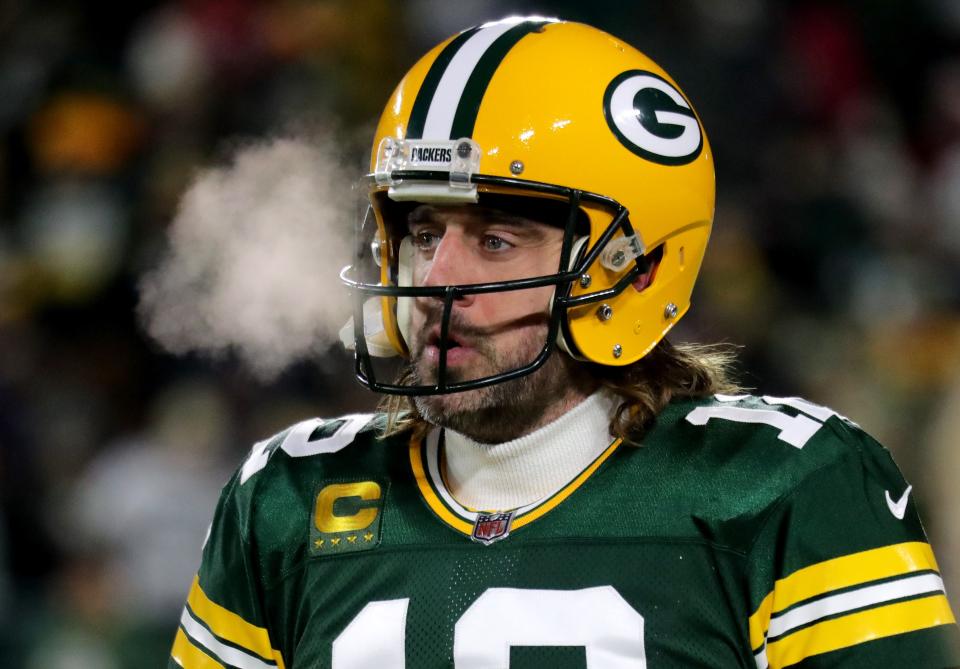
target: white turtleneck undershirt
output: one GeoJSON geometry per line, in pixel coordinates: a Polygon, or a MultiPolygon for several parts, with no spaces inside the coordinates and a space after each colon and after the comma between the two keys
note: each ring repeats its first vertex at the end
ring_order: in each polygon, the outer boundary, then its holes
{"type": "Polygon", "coordinates": [[[610,419],[618,398],[601,389],[562,416],[529,434],[501,444],[482,444],[452,430],[445,430],[444,451],[447,484],[454,497],[460,504],[476,509],[510,510],[530,504],[551,495],[571,481],[613,442],[609,432],[610,419]]]}

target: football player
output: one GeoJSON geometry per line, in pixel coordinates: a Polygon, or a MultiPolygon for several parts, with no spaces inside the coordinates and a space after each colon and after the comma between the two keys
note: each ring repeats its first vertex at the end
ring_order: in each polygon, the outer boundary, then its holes
{"type": "Polygon", "coordinates": [[[741,395],[727,375],[729,357],[717,348],[671,345],[663,337],[686,312],[713,220],[714,160],[701,121],[679,86],[653,60],[614,37],[585,25],[534,17],[499,21],[466,30],[432,49],[403,78],[383,112],[374,141],[367,187],[371,204],[354,262],[341,275],[357,301],[350,334],[359,381],[388,397],[381,414],[306,420],[255,446],[222,495],[173,646],[170,667],[491,668],[556,666],[601,669],[700,667],[943,667],[958,664],[958,629],[908,485],[885,450],[848,419],[804,399],[741,395]],[[405,361],[398,377],[386,375],[381,358],[394,355],[405,361]]]}

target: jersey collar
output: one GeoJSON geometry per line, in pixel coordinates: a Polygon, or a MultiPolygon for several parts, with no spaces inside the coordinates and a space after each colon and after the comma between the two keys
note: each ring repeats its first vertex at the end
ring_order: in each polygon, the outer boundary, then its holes
{"type": "MultiPolygon", "coordinates": [[[[457,502],[445,483],[441,474],[440,458],[442,429],[436,428],[430,432],[424,440],[413,439],[410,444],[409,453],[412,470],[419,490],[426,503],[442,522],[459,533],[471,536],[478,520],[485,510],[471,509],[457,502]]],[[[489,510],[489,511],[513,511],[512,530],[519,529],[543,516],[563,502],[576,490],[611,456],[621,443],[619,438],[614,440],[599,455],[575,476],[552,493],[528,505],[513,510],[489,510]]]]}

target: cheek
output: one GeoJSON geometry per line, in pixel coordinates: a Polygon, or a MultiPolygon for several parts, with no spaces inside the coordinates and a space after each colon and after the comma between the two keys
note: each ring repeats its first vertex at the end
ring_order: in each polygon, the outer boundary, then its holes
{"type": "Polygon", "coordinates": [[[427,273],[427,267],[422,263],[414,262],[409,270],[410,274],[410,283],[414,286],[422,286],[427,273]]]}
{"type": "Polygon", "coordinates": [[[518,291],[515,294],[515,299],[517,303],[525,312],[529,314],[541,312],[546,313],[549,309],[554,292],[554,288],[550,286],[518,291]]]}
{"type": "Polygon", "coordinates": [[[535,314],[547,314],[553,294],[553,287],[545,287],[535,289],[478,295],[471,310],[475,314],[490,323],[505,323],[535,314]]]}

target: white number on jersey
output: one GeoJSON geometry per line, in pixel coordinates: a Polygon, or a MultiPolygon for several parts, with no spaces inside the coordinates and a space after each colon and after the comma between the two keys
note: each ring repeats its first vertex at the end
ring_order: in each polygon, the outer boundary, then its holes
{"type": "MultiPolygon", "coordinates": [[[[829,409],[798,398],[783,398],[763,395],[762,400],[767,404],[774,406],[782,405],[792,407],[802,413],[792,416],[775,409],[761,409],[749,407],[719,406],[697,407],[686,416],[686,420],[693,425],[704,425],[713,418],[742,423],[763,424],[777,428],[779,439],[799,449],[803,448],[828,418],[839,415],[829,409]]],[[[731,403],[745,398],[749,396],[715,395],[720,402],[731,403]]]]}
{"type": "MultiPolygon", "coordinates": [[[[309,419],[296,424],[289,430],[279,448],[292,457],[306,457],[319,454],[336,452],[353,442],[356,435],[372,418],[372,414],[353,414],[341,418],[344,422],[333,434],[310,442],[309,436],[327,421],[317,418],[309,419]]],[[[273,441],[272,437],[255,444],[242,468],[240,481],[241,485],[266,466],[270,456],[269,444],[273,441]]]]}
{"type": "Polygon", "coordinates": [[[332,648],[332,669],[370,669],[382,667],[392,667],[403,669],[405,665],[405,625],[409,598],[369,602],[335,639],[332,648]]]}
{"type": "MultiPolygon", "coordinates": [[[[471,605],[456,623],[454,635],[454,669],[485,669],[491,667],[509,667],[510,646],[573,646],[585,648],[587,669],[646,669],[643,617],[630,606],[611,585],[578,590],[553,590],[498,588],[489,588],[471,605]]],[[[409,598],[368,603],[333,642],[332,669],[377,669],[381,667],[403,668],[405,664],[405,627],[409,598]]]]}

